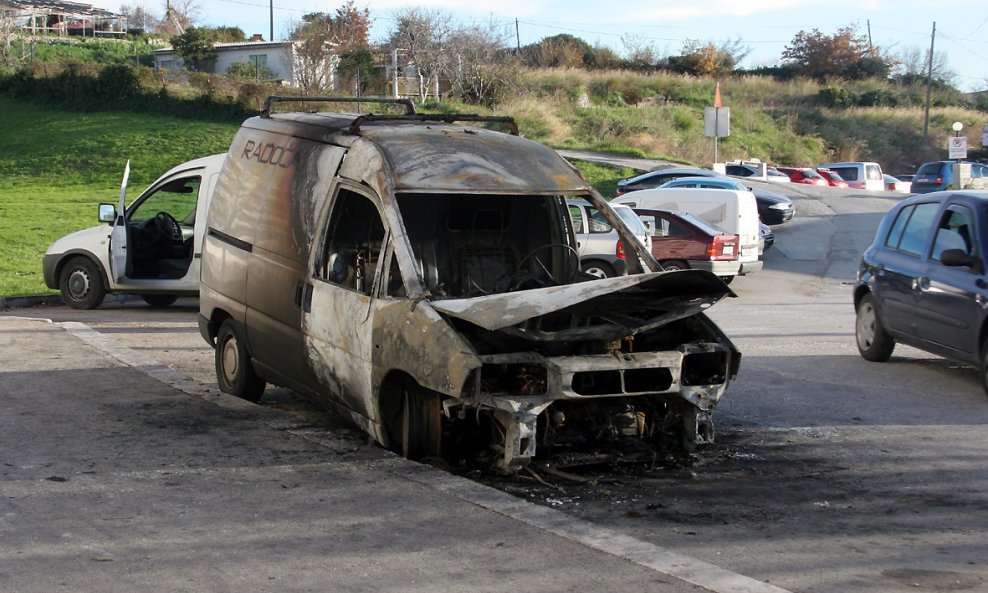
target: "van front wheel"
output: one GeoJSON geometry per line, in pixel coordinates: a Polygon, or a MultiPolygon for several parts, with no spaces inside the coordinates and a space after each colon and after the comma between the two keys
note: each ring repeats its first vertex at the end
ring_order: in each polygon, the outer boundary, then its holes
{"type": "Polygon", "coordinates": [[[252,402],[256,402],[260,400],[266,385],[264,380],[258,377],[252,365],[246,343],[242,338],[235,323],[228,319],[221,324],[217,337],[215,352],[215,366],[218,385],[222,391],[252,402]]]}
{"type": "Polygon", "coordinates": [[[406,385],[402,394],[399,441],[401,455],[412,460],[422,460],[429,457],[442,458],[442,438],[443,434],[441,401],[438,395],[415,385],[406,385]]]}
{"type": "Polygon", "coordinates": [[[93,309],[99,306],[105,297],[106,291],[99,268],[89,257],[74,257],[66,263],[59,274],[59,287],[63,301],[72,309],[93,309]]]}

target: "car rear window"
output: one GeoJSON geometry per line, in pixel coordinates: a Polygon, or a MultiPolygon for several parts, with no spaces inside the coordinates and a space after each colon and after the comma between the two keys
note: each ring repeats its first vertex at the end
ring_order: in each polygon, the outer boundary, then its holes
{"type": "Polygon", "coordinates": [[[853,167],[832,167],[831,169],[839,174],[841,178],[847,181],[858,181],[857,169],[853,167]]]}
{"type": "Polygon", "coordinates": [[[877,165],[865,165],[865,175],[868,180],[883,180],[883,176],[880,169],[877,165]]]}
{"type": "Polygon", "coordinates": [[[918,256],[922,254],[934,222],[935,215],[939,207],[939,203],[925,203],[905,208],[897,215],[885,244],[891,248],[918,256]]]}
{"type": "Polygon", "coordinates": [[[916,172],[916,176],[935,176],[939,174],[941,167],[941,163],[927,163],[922,165],[916,172]]]}

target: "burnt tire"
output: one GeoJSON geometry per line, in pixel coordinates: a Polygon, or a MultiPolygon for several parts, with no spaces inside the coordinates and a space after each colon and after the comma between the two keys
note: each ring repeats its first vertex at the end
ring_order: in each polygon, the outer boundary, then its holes
{"type": "Polygon", "coordinates": [[[251,402],[256,402],[260,400],[266,385],[264,380],[259,377],[254,370],[246,343],[236,325],[233,321],[228,319],[221,324],[217,335],[215,351],[215,367],[218,385],[222,391],[251,402]]]}
{"type": "Polygon", "coordinates": [[[441,402],[439,395],[421,388],[413,384],[407,384],[403,390],[397,434],[398,438],[395,449],[404,457],[416,461],[428,458],[442,458],[443,420],[441,402]]]}
{"type": "Polygon", "coordinates": [[[173,304],[177,301],[178,297],[173,295],[168,295],[149,294],[145,295],[142,295],[142,299],[151,307],[167,307],[173,304]]]}
{"type": "Polygon", "coordinates": [[[97,264],[87,257],[80,256],[70,259],[62,268],[59,275],[59,286],[62,298],[66,305],[74,309],[93,309],[99,306],[104,299],[106,292],[101,273],[97,264]]]}
{"type": "Polygon", "coordinates": [[[875,362],[884,362],[890,357],[894,349],[895,343],[891,336],[884,330],[874,304],[873,296],[869,293],[864,295],[859,301],[856,308],[855,335],[857,345],[860,355],[867,360],[875,362]]]}

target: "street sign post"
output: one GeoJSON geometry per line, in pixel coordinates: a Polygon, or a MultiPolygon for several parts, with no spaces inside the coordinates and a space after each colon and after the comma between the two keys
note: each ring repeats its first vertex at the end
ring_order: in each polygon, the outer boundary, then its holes
{"type": "Polygon", "coordinates": [[[948,138],[948,159],[967,159],[967,136],[953,136],[948,138]]]}

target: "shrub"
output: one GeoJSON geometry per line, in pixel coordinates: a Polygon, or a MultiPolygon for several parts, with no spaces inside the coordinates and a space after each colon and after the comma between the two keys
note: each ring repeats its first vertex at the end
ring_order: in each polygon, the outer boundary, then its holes
{"type": "Polygon", "coordinates": [[[850,106],[850,95],[846,89],[839,85],[831,84],[819,90],[817,94],[818,102],[823,106],[833,108],[844,108],[850,106]]]}

